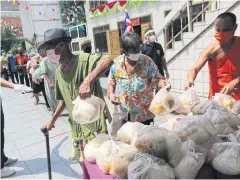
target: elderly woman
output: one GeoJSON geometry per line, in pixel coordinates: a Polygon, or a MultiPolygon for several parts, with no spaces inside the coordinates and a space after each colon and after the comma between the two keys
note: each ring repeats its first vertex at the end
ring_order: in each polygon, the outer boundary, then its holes
{"type": "Polygon", "coordinates": [[[157,67],[150,57],[145,55],[141,54],[140,48],[141,40],[140,36],[135,33],[128,33],[121,38],[122,44],[122,53],[124,54],[116,58],[110,70],[109,79],[109,85],[108,89],[111,102],[114,104],[120,104],[121,109],[127,118],[124,120],[136,122],[135,121],[148,125],[153,121],[154,115],[148,110],[151,102],[153,98],[154,90],[155,89],[163,87],[167,84],[166,80],[160,74],[157,67]]]}
{"type": "Polygon", "coordinates": [[[33,56],[30,61],[29,61],[27,65],[27,69],[31,75],[32,79],[32,82],[33,94],[35,98],[35,105],[38,105],[39,101],[38,93],[39,94],[41,92],[43,93],[44,99],[46,103],[47,109],[50,110],[50,107],[48,103],[45,91],[43,77],[41,75],[41,70],[39,66],[40,60],[40,56],[33,56]]]}

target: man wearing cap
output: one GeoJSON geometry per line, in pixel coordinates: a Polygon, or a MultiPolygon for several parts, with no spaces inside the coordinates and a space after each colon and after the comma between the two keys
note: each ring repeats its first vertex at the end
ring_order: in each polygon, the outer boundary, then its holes
{"type": "Polygon", "coordinates": [[[60,28],[50,29],[44,32],[44,42],[37,49],[44,49],[46,54],[47,58],[56,63],[60,63],[59,67],[56,71],[56,76],[55,87],[56,97],[59,101],[58,106],[50,121],[44,125],[49,131],[54,125],[58,118],[66,107],[69,113],[69,122],[72,130],[73,148],[73,160],[78,161],[83,161],[83,147],[85,142],[91,140],[94,136],[95,132],[100,133],[105,132],[105,120],[102,112],[101,117],[98,121],[88,124],[79,124],[73,120],[72,112],[73,106],[72,101],[76,99],[78,95],[78,91],[80,84],[81,86],[80,91],[81,97],[88,97],[90,93],[103,99],[102,89],[98,80],[96,80],[103,72],[109,68],[113,61],[108,57],[104,57],[98,54],[90,54],[84,53],[78,56],[73,55],[70,49],[69,44],[72,38],[67,35],[66,31],[60,28]],[[94,69],[95,69],[91,74],[90,72],[94,69]]]}
{"type": "Polygon", "coordinates": [[[161,75],[166,77],[168,80],[169,76],[168,69],[167,70],[166,60],[164,56],[164,52],[162,47],[161,44],[157,43],[156,40],[157,38],[155,32],[152,28],[149,28],[145,30],[145,38],[146,40],[142,46],[142,53],[150,57],[155,63],[156,64],[161,75]],[[165,74],[164,72],[165,70],[165,74]]]}

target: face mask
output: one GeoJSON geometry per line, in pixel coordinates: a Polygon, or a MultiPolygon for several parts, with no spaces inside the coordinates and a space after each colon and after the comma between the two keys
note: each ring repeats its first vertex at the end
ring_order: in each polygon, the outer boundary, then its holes
{"type": "Polygon", "coordinates": [[[46,55],[49,60],[54,63],[58,64],[60,60],[60,55],[56,55],[55,53],[55,49],[49,49],[51,50],[46,50],[46,55]]]}
{"type": "Polygon", "coordinates": [[[153,35],[149,37],[149,41],[151,42],[155,42],[156,41],[156,37],[157,36],[153,35]]]}
{"type": "Polygon", "coordinates": [[[136,54],[132,54],[128,53],[129,54],[128,58],[133,61],[138,61],[141,55],[141,50],[140,52],[136,54]]]}
{"type": "Polygon", "coordinates": [[[233,31],[228,31],[230,32],[215,32],[215,37],[220,44],[224,44],[231,40],[233,37],[233,31]]]}

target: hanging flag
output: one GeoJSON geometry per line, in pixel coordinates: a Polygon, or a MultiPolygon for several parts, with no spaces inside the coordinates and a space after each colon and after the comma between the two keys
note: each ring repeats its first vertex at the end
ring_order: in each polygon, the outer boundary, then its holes
{"type": "Polygon", "coordinates": [[[32,8],[30,8],[30,12],[33,12],[35,10],[32,8]]]}
{"type": "Polygon", "coordinates": [[[132,23],[129,17],[127,10],[125,8],[124,19],[124,28],[122,36],[123,36],[128,32],[133,32],[133,28],[132,23]]]}
{"type": "Polygon", "coordinates": [[[55,10],[53,7],[52,9],[53,13],[55,10]]]}
{"type": "Polygon", "coordinates": [[[16,1],[17,0],[12,0],[12,4],[15,5],[16,1]]]}
{"type": "Polygon", "coordinates": [[[47,10],[49,7],[50,6],[46,6],[47,10]]]}
{"type": "Polygon", "coordinates": [[[41,15],[41,12],[39,12],[39,15],[41,15]]]}

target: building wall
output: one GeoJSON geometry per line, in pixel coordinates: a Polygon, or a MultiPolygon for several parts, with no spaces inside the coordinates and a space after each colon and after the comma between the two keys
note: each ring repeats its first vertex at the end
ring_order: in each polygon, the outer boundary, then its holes
{"type": "MultiPolygon", "coordinates": [[[[177,93],[182,93],[184,90],[184,86],[187,80],[187,76],[190,69],[193,65],[198,59],[200,55],[204,48],[206,48],[209,44],[214,38],[214,26],[211,26],[209,29],[198,38],[178,56],[175,58],[173,62],[169,64],[168,68],[170,73],[170,81],[172,85],[172,90],[170,91],[177,93]]],[[[195,81],[195,87],[197,94],[201,97],[207,98],[208,97],[209,85],[209,79],[208,66],[207,63],[199,73],[195,81]]],[[[206,21],[213,21],[220,13],[224,11],[226,7],[228,7],[227,3],[233,3],[230,1],[222,1],[221,4],[220,11],[216,11],[212,13],[206,21]]],[[[234,6],[233,10],[231,10],[237,17],[237,24],[240,24],[240,6],[238,5],[234,6]]],[[[240,36],[240,28],[238,28],[235,34],[236,36],[240,36]]]]}
{"type": "MultiPolygon", "coordinates": [[[[23,31],[24,37],[32,39],[34,33],[36,33],[38,37],[37,41],[39,42],[43,40],[43,36],[45,31],[52,28],[61,28],[62,26],[60,13],[55,13],[60,10],[59,9],[58,1],[20,1],[20,7],[19,5],[21,19],[22,21],[23,31]],[[26,7],[28,7],[27,11],[26,7]]],[[[28,49],[28,45],[27,43],[27,47],[28,49]]]]}
{"type": "MultiPolygon", "coordinates": [[[[162,27],[163,22],[164,24],[164,10],[172,8],[177,5],[180,2],[176,0],[177,1],[161,1],[153,2],[143,1],[145,2],[141,5],[143,6],[135,7],[131,7],[127,9],[128,11],[129,16],[131,19],[144,16],[151,15],[152,15],[152,23],[153,27],[156,31],[157,33],[162,27]]],[[[86,11],[88,30],[88,34],[90,38],[91,40],[92,38],[92,50],[95,51],[95,48],[93,34],[93,28],[96,27],[104,25],[109,24],[110,28],[110,30],[114,30],[118,29],[117,23],[124,20],[124,12],[122,11],[114,13],[109,13],[106,15],[102,17],[100,17],[89,19],[89,3],[87,2],[85,7],[86,11]]],[[[158,39],[160,43],[164,43],[163,38],[159,38],[161,39],[158,39]]]]}

